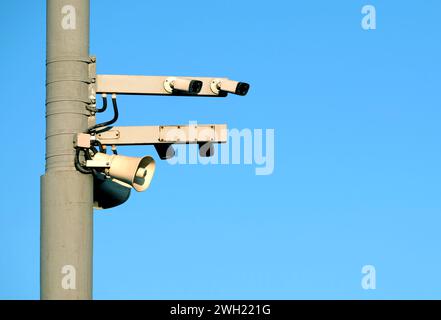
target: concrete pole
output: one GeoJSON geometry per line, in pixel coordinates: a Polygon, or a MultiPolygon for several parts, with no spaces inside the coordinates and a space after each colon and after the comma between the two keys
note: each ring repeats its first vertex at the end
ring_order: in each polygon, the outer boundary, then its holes
{"type": "Polygon", "coordinates": [[[47,0],[47,66],[46,97],[46,171],[41,180],[41,242],[40,273],[41,299],[92,299],[92,253],[93,231],[93,179],[91,175],[82,174],[76,171],[74,165],[74,157],[73,138],[75,133],[84,132],[88,127],[88,111],[86,107],[89,102],[88,84],[89,80],[88,66],[89,62],[89,0],[47,0]]]}

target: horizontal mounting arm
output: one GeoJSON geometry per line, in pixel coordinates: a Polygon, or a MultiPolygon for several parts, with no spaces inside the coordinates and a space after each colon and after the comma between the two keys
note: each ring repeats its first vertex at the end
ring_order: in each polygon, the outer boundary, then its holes
{"type": "Polygon", "coordinates": [[[174,125],[152,126],[131,126],[113,127],[108,130],[97,133],[95,138],[103,145],[112,145],[116,146],[133,145],[183,144],[222,143],[226,143],[228,134],[226,124],[209,124],[207,125],[193,124],[191,125],[174,125]]]}
{"type": "Polygon", "coordinates": [[[158,95],[171,96],[175,95],[186,96],[226,97],[228,92],[213,90],[212,87],[213,83],[220,80],[228,80],[225,78],[192,77],[181,77],[178,79],[183,79],[194,80],[202,82],[202,86],[198,93],[192,93],[176,90],[171,90],[168,81],[171,79],[176,79],[175,77],[161,76],[141,76],[119,75],[97,75],[96,84],[96,94],[119,94],[123,95],[127,94],[134,95],[158,95]]]}

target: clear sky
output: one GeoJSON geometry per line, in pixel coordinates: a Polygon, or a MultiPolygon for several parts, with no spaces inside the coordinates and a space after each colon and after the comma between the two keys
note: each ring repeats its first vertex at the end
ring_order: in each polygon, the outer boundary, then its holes
{"type": "MultiPolygon", "coordinates": [[[[96,212],[94,220],[94,297],[98,299],[175,299],[420,298],[441,298],[441,152],[440,143],[441,4],[438,0],[268,1],[115,1],[91,0],[91,53],[98,56],[98,73],[116,74],[224,76],[252,83],[248,97],[231,96],[225,99],[154,97],[120,97],[120,125],[150,125],[186,123],[227,123],[231,129],[275,129],[275,162],[273,175],[257,176],[253,165],[173,165],[160,161],[152,147],[122,147],[119,152],[129,155],[152,154],[159,163],[150,189],[143,193],[134,193],[126,204],[111,210],[96,212]],[[373,4],[377,11],[377,30],[362,30],[362,6],[373,4]],[[361,286],[363,265],[373,265],[376,270],[376,290],[364,290],[361,286]]],[[[45,1],[3,1],[0,12],[2,49],[0,53],[2,98],[2,175],[0,211],[0,298],[35,299],[39,297],[39,179],[44,170],[45,101],[45,1]]]]}

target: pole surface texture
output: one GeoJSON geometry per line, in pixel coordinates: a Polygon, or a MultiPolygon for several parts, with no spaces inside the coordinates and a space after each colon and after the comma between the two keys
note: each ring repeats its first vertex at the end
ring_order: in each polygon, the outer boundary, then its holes
{"type": "Polygon", "coordinates": [[[73,138],[76,133],[83,132],[87,130],[89,112],[86,108],[89,102],[89,0],[47,0],[47,55],[46,104],[46,171],[41,180],[41,234],[40,273],[41,299],[92,299],[92,254],[93,232],[93,180],[91,175],[82,174],[76,171],[74,164],[75,151],[73,147],[73,138]]]}

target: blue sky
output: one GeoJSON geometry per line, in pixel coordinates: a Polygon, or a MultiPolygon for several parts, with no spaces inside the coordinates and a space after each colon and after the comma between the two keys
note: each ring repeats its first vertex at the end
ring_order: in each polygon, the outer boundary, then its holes
{"type": "MultiPolygon", "coordinates": [[[[152,125],[197,122],[228,123],[230,128],[275,129],[275,167],[273,175],[257,176],[251,165],[172,165],[160,161],[151,147],[122,147],[120,153],[136,156],[152,154],[159,163],[150,189],[144,193],[133,193],[129,201],[121,207],[94,213],[94,298],[99,299],[330,299],[441,298],[441,232],[441,170],[439,81],[441,48],[439,14],[441,3],[434,0],[384,1],[222,1],[115,1],[93,0],[91,6],[91,52],[98,57],[98,74],[117,74],[224,76],[252,83],[248,97],[231,96],[225,99],[162,97],[120,97],[120,125],[152,125]],[[366,31],[361,28],[361,8],[367,4],[375,5],[377,12],[377,30],[366,31]],[[377,290],[363,290],[361,267],[375,265],[377,290]]],[[[45,1],[3,2],[0,22],[2,45],[0,53],[2,97],[2,177],[0,211],[0,298],[38,299],[39,295],[39,176],[44,173],[45,98],[45,1]]]]}

